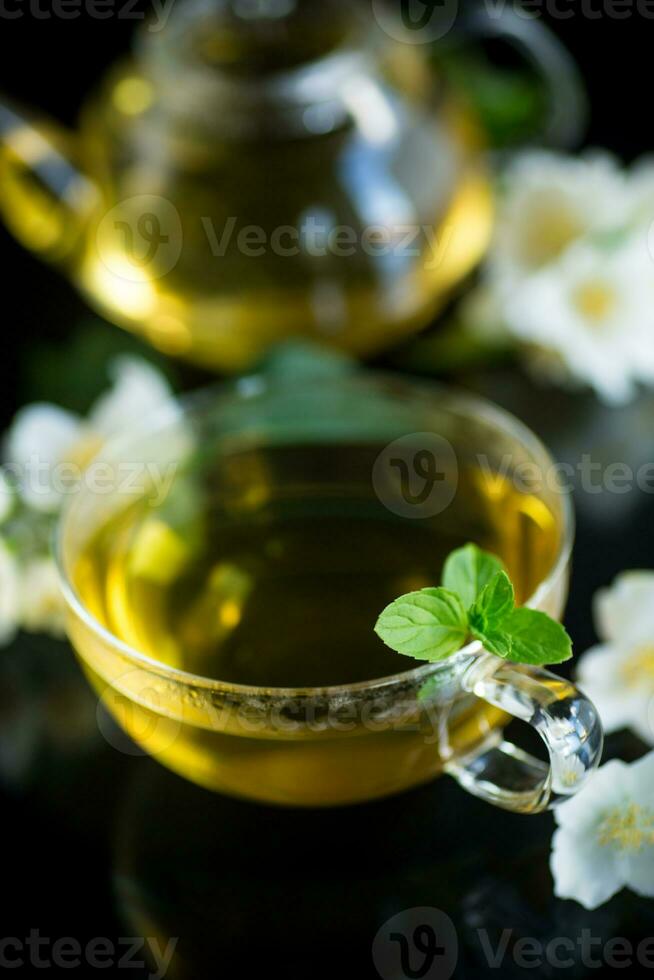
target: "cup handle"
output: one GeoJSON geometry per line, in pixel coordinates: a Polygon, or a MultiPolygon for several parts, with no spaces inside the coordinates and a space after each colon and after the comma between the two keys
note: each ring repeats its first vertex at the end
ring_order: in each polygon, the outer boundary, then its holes
{"type": "Polygon", "coordinates": [[[528,722],[545,742],[549,755],[549,766],[504,739],[501,733],[493,733],[473,755],[448,761],[445,768],[470,793],[507,810],[523,813],[537,813],[553,806],[578,792],[599,764],[603,743],[603,732],[597,709],[571,682],[543,669],[509,662],[483,652],[467,670],[462,681],[463,688],[516,718],[528,722]]]}
{"type": "Polygon", "coordinates": [[[577,144],[584,134],[588,117],[588,100],[582,77],[571,55],[547,26],[536,18],[507,5],[500,11],[493,14],[487,5],[482,4],[474,8],[467,23],[468,31],[472,34],[481,37],[503,39],[520,53],[542,79],[548,93],[548,113],[542,128],[541,139],[549,146],[568,148],[577,144]]]}

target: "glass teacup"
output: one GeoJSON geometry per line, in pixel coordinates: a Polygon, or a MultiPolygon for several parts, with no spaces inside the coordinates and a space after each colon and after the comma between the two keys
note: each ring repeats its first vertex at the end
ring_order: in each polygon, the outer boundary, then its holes
{"type": "Polygon", "coordinates": [[[595,708],[572,684],[548,671],[504,662],[472,643],[443,662],[419,665],[386,649],[373,631],[377,613],[397,594],[438,583],[443,558],[453,547],[472,540],[502,557],[516,585],[518,601],[560,616],[566,596],[573,526],[569,497],[560,491],[555,465],[539,440],[517,420],[487,402],[443,388],[378,375],[322,372],[301,378],[252,376],[172,404],[102,451],[62,518],[58,556],[69,610],[69,635],[103,704],[138,745],[175,771],[211,789],[262,802],[309,806],[346,804],[383,797],[449,772],[471,792],[507,809],[534,813],[576,792],[600,760],[602,734],[595,708]],[[549,752],[549,766],[504,740],[503,728],[511,715],[532,724],[549,752]]]}

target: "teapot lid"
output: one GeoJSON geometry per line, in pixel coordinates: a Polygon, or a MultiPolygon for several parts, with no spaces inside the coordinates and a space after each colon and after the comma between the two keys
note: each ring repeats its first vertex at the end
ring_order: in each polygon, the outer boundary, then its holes
{"type": "Polygon", "coordinates": [[[347,3],[342,0],[260,0],[184,0],[175,4],[166,27],[158,33],[158,39],[179,60],[191,65],[231,73],[241,78],[258,77],[264,73],[288,70],[324,56],[346,41],[359,20],[357,0],[347,3]]]}
{"type": "Polygon", "coordinates": [[[308,107],[323,107],[323,132],[339,124],[337,106],[341,83],[370,68],[371,24],[358,0],[247,0],[178,0],[165,27],[157,32],[141,31],[136,50],[142,70],[153,82],[163,111],[189,124],[202,124],[203,130],[220,129],[222,135],[245,136],[255,131],[279,128],[283,117],[283,129],[300,128],[308,107]]]}

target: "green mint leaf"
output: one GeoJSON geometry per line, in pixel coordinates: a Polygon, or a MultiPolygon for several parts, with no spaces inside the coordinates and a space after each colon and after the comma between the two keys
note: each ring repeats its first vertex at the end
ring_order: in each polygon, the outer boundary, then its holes
{"type": "Polygon", "coordinates": [[[501,628],[502,620],[514,609],[514,590],[511,582],[506,572],[500,571],[495,574],[484,588],[469,611],[470,624],[472,629],[477,629],[486,633],[501,628]]]}
{"type": "Polygon", "coordinates": [[[452,552],[445,561],[442,577],[443,587],[459,595],[466,609],[470,608],[496,573],[504,570],[502,562],[495,556],[470,543],[452,552]]]}
{"type": "MultiPolygon", "coordinates": [[[[480,641],[485,651],[514,662],[535,665],[560,663],[572,657],[571,640],[563,626],[544,613],[524,607],[515,608],[514,588],[499,559],[471,543],[449,554],[443,569],[443,587],[423,589],[398,598],[383,611],[374,629],[386,644],[399,653],[429,662],[445,659],[465,645],[471,636],[480,641]]],[[[424,696],[429,697],[434,689],[426,685],[424,696]]]]}
{"type": "Polygon", "coordinates": [[[473,637],[481,642],[485,650],[505,659],[511,659],[512,645],[511,637],[500,629],[481,629],[471,626],[471,632],[473,637]]]}
{"type": "Polygon", "coordinates": [[[469,634],[466,612],[458,595],[444,588],[426,588],[401,596],[385,608],[376,623],[375,632],[392,649],[404,655],[431,662],[447,658],[463,646],[469,634]]]}
{"type": "Polygon", "coordinates": [[[475,639],[481,641],[485,650],[500,657],[511,658],[511,639],[504,628],[505,619],[512,612],[515,600],[511,578],[504,572],[496,572],[488,584],[484,588],[468,614],[471,632],[475,639]]]}
{"type": "Polygon", "coordinates": [[[504,620],[501,625],[502,632],[510,641],[510,650],[504,656],[511,661],[536,665],[559,663],[568,660],[572,655],[572,647],[571,640],[564,627],[543,612],[524,607],[520,607],[513,610],[504,620]]]}

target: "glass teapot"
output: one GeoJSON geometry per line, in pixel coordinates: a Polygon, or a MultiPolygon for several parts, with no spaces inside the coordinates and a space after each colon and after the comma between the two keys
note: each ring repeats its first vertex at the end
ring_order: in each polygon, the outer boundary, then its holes
{"type": "MultiPolygon", "coordinates": [[[[361,357],[375,354],[425,325],[484,253],[492,224],[492,200],[480,133],[467,113],[434,77],[431,56],[434,41],[456,29],[456,5],[403,1],[398,19],[378,0],[183,0],[179,0],[162,30],[152,23],[137,34],[132,57],[112,70],[82,111],[80,130],[74,137],[6,101],[0,101],[0,206],[6,222],[24,244],[62,266],[89,301],[111,320],[139,334],[164,351],[225,372],[245,369],[279,339],[298,336],[341,348],[361,357]]],[[[484,15],[488,32],[510,36],[547,74],[552,94],[554,135],[569,136],[579,102],[568,62],[544,27],[507,9],[484,15]]]]}

